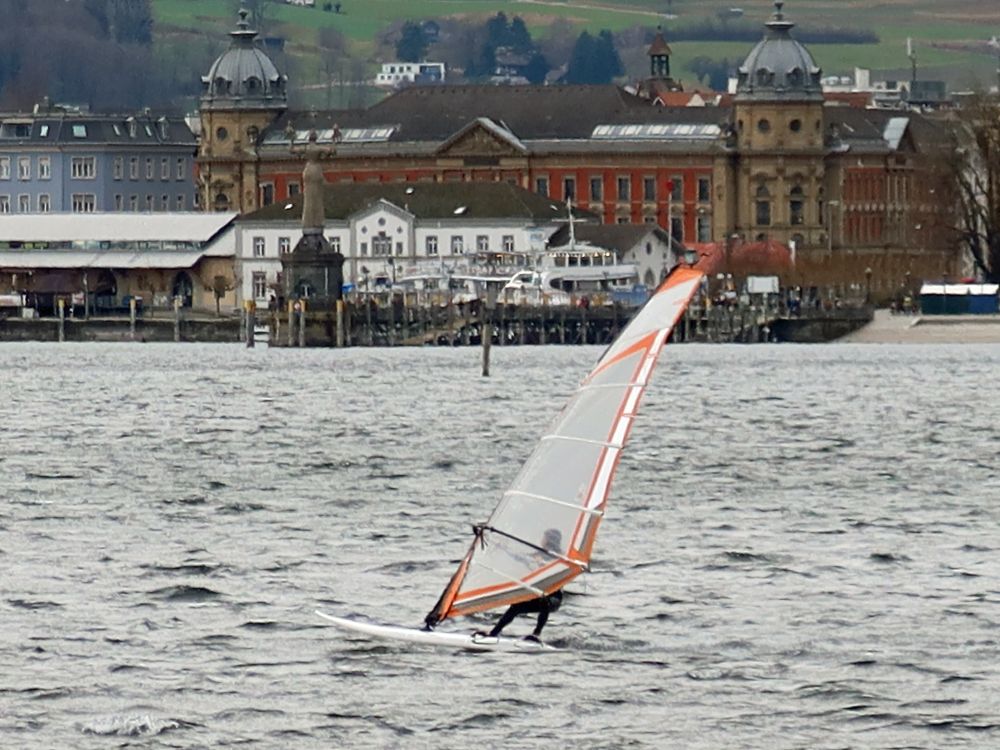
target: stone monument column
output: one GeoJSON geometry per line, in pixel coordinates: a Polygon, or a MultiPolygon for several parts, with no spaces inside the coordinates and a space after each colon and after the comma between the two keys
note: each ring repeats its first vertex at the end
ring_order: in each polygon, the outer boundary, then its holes
{"type": "MultiPolygon", "coordinates": [[[[301,282],[306,281],[311,290],[310,296],[326,303],[334,303],[342,297],[344,255],[338,251],[333,251],[324,235],[325,214],[324,203],[324,193],[325,181],[321,164],[322,159],[332,157],[335,153],[335,145],[319,146],[317,132],[311,129],[306,145],[294,144],[294,130],[289,127],[290,153],[304,155],[303,185],[302,235],[285,263],[285,289],[288,300],[294,298],[301,282]]],[[[334,128],[334,144],[339,138],[339,129],[334,128]]]]}

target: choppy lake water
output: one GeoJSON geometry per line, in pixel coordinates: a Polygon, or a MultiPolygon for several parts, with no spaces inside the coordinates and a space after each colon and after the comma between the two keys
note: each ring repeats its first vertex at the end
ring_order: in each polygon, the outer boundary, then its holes
{"type": "Polygon", "coordinates": [[[482,379],[477,349],[272,350],[220,345],[0,345],[2,448],[0,455],[0,747],[91,748],[285,747],[418,748],[919,748],[1000,746],[1000,430],[995,393],[1000,346],[671,346],[665,351],[618,474],[590,576],[575,581],[545,635],[565,652],[547,656],[462,654],[359,640],[326,627],[313,609],[417,625],[436,599],[468,542],[470,524],[485,517],[547,423],[601,352],[596,347],[493,349],[493,377],[482,379]]]}

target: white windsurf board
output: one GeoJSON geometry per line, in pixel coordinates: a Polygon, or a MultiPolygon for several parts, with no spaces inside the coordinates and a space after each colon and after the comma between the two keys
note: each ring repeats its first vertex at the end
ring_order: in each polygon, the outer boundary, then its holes
{"type": "Polygon", "coordinates": [[[401,626],[371,623],[334,616],[315,610],[316,614],[341,629],[381,639],[422,644],[440,647],[477,651],[495,651],[529,653],[554,652],[560,650],[547,644],[536,641],[505,637],[495,637],[450,631],[429,631],[401,626]]]}

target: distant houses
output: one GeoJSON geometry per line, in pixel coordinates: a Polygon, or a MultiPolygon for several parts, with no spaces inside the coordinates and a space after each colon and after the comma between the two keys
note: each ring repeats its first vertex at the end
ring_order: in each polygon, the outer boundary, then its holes
{"type": "Polygon", "coordinates": [[[417,83],[444,83],[446,72],[446,67],[444,63],[436,62],[422,62],[418,63],[404,62],[390,62],[382,64],[382,70],[375,76],[374,85],[381,87],[393,88],[403,85],[417,83]]]}

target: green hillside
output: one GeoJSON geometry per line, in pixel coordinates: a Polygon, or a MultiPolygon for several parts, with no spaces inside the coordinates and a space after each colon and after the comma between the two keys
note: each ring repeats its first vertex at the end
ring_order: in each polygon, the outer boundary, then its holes
{"type": "MultiPolygon", "coordinates": [[[[292,68],[294,87],[316,90],[331,79],[330,64],[322,62],[317,44],[318,30],[329,26],[345,36],[356,77],[371,77],[379,62],[392,58],[392,45],[384,32],[405,20],[450,19],[481,22],[500,11],[522,17],[536,40],[547,36],[553,27],[571,24],[573,33],[606,29],[619,32],[635,28],[653,29],[661,23],[669,41],[673,30],[708,21],[721,23],[716,14],[734,6],[733,0],[410,0],[341,0],[341,14],[322,10],[325,0],[318,0],[316,9],[273,2],[265,8],[265,33],[284,37],[292,68]]],[[[1000,2],[985,0],[882,0],[878,3],[850,0],[789,0],[784,11],[803,32],[842,29],[873,31],[880,40],[874,44],[808,44],[825,73],[848,73],[856,66],[870,67],[887,75],[907,75],[906,38],[912,38],[922,76],[948,79],[954,88],[995,81],[997,62],[996,52],[985,44],[991,36],[1000,35],[1000,2]]],[[[218,51],[225,47],[225,33],[234,26],[235,0],[154,0],[157,35],[197,36],[201,45],[215,37],[218,51]]],[[[685,64],[698,56],[739,60],[748,52],[753,42],[713,42],[673,41],[674,74],[691,85],[695,81],[685,64]]],[[[739,24],[761,25],[773,11],[773,3],[754,0],[739,4],[744,14],[739,24]]],[[[619,49],[631,76],[642,75],[644,62],[640,41],[635,41],[630,49],[619,49]]],[[[622,37],[639,40],[638,33],[622,37]]],[[[346,76],[343,63],[338,78],[346,76]]]]}

